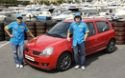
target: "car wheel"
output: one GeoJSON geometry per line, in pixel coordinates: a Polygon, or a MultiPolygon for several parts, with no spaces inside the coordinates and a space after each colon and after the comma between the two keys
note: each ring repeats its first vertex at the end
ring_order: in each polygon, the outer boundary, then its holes
{"type": "Polygon", "coordinates": [[[65,70],[69,69],[72,63],[72,59],[70,54],[69,53],[65,53],[63,54],[59,57],[59,59],[57,65],[57,70],[61,71],[65,71],[65,70]]]}
{"type": "Polygon", "coordinates": [[[105,51],[109,53],[113,52],[116,48],[115,45],[116,44],[115,40],[111,40],[108,44],[106,50],[105,51]]]}

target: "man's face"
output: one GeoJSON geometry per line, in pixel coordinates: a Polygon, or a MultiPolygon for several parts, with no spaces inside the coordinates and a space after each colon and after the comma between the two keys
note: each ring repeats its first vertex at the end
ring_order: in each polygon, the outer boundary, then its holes
{"type": "Polygon", "coordinates": [[[80,17],[76,17],[75,20],[76,22],[80,22],[80,17]]]}
{"type": "Polygon", "coordinates": [[[22,17],[18,17],[17,20],[18,23],[21,23],[23,18],[22,17]]]}

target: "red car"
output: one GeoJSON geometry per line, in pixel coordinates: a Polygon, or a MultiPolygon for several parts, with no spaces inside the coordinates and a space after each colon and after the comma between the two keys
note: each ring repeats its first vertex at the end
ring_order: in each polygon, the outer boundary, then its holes
{"type": "MultiPolygon", "coordinates": [[[[73,22],[73,18],[72,20],[65,20],[58,23],[45,34],[37,37],[38,38],[28,41],[28,42],[25,47],[24,55],[26,63],[27,63],[32,66],[43,69],[48,70],[56,69],[61,70],[67,70],[71,66],[73,58],[72,39],[70,42],[66,40],[67,31],[69,27],[71,22],[73,22]]],[[[112,27],[111,23],[106,19],[101,19],[103,18],[97,19],[92,18],[90,19],[84,19],[84,21],[88,26],[89,32],[90,30],[89,35],[85,43],[86,47],[86,54],[89,55],[100,51],[105,49],[106,52],[113,52],[115,48],[115,32],[112,27]]]]}

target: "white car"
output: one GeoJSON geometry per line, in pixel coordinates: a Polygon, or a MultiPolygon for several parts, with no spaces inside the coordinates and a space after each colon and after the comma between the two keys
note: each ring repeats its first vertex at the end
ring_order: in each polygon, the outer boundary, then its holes
{"type": "Polygon", "coordinates": [[[65,18],[69,18],[73,17],[73,15],[74,13],[70,11],[66,11],[60,14],[61,15],[56,15],[52,16],[52,19],[57,20],[64,20],[65,18]]]}
{"type": "Polygon", "coordinates": [[[50,12],[45,10],[46,11],[43,11],[35,17],[39,20],[46,20],[51,19],[51,13],[50,12]]]}
{"type": "Polygon", "coordinates": [[[0,15],[0,21],[2,21],[8,16],[3,15],[0,15]]]}

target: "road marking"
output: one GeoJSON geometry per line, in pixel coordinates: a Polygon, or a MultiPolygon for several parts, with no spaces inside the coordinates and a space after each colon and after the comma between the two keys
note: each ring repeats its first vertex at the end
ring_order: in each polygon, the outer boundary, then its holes
{"type": "Polygon", "coordinates": [[[0,46],[0,48],[1,48],[7,45],[8,44],[10,43],[8,42],[5,43],[0,46]]]}

